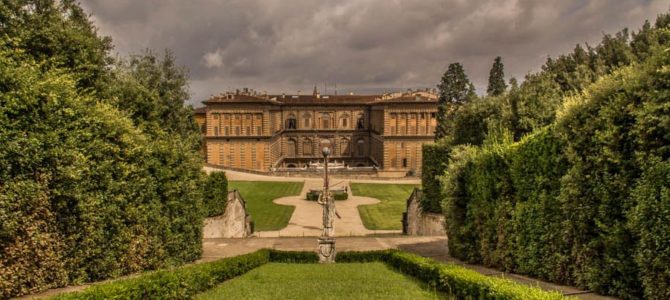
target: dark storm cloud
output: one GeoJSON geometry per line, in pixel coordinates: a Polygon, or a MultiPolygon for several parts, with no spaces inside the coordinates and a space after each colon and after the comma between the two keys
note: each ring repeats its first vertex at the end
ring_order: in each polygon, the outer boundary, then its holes
{"type": "Polygon", "coordinates": [[[117,51],[123,54],[134,53],[146,48],[160,49],[169,48],[190,71],[194,104],[213,94],[244,86],[274,92],[310,91],[315,83],[323,90],[323,82],[338,83],[338,91],[375,92],[393,88],[434,87],[448,63],[461,61],[480,92],[485,89],[489,68],[495,56],[502,55],[508,77],[522,78],[526,73],[537,70],[548,57],[568,52],[578,43],[597,44],[603,33],[612,33],[626,27],[638,29],[645,20],[667,11],[670,3],[666,0],[574,0],[552,1],[523,0],[439,1],[434,0],[408,1],[378,0],[322,1],[197,0],[193,1],[170,0],[84,0],[82,4],[92,15],[102,34],[113,36],[117,51]]]}

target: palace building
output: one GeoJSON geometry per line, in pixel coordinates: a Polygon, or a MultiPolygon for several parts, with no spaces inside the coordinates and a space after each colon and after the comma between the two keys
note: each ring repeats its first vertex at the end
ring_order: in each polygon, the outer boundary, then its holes
{"type": "Polygon", "coordinates": [[[204,101],[205,107],[196,110],[196,120],[200,126],[204,137],[203,152],[208,164],[226,168],[270,172],[308,171],[318,169],[322,164],[321,146],[328,144],[331,149],[331,161],[335,169],[368,171],[384,177],[396,177],[421,173],[422,145],[433,141],[436,123],[437,97],[433,89],[378,95],[320,95],[315,89],[311,95],[271,95],[261,94],[247,89],[224,93],[204,101]]]}

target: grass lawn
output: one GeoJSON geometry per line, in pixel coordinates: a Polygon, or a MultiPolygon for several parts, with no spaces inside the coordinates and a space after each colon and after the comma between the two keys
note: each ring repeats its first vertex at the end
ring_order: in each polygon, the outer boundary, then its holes
{"type": "Polygon", "coordinates": [[[239,277],[230,280],[210,290],[196,296],[195,299],[439,299],[442,295],[429,290],[425,284],[394,271],[382,263],[297,264],[270,263],[253,270],[239,277]]]}
{"type": "Polygon", "coordinates": [[[366,228],[372,230],[398,230],[402,229],[402,213],[405,211],[407,199],[415,187],[419,187],[421,185],[407,184],[383,184],[361,183],[351,183],[350,185],[352,194],[358,196],[364,196],[379,199],[381,203],[370,205],[366,205],[358,206],[359,213],[366,228]]]}
{"type": "Polygon", "coordinates": [[[295,208],[294,206],[279,205],[272,202],[275,199],[287,196],[299,195],[303,187],[303,182],[275,182],[253,181],[231,181],[227,184],[229,190],[237,189],[239,191],[246,202],[248,212],[254,222],[254,231],[278,230],[286,227],[295,208]]]}

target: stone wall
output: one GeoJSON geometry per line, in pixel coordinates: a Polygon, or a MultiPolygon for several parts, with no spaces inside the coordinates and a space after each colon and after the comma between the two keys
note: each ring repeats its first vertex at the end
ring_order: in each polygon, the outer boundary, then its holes
{"type": "Polygon", "coordinates": [[[445,226],[445,217],[441,214],[429,213],[423,212],[420,204],[421,190],[415,189],[407,201],[407,206],[406,211],[403,215],[403,234],[410,235],[433,236],[446,235],[445,226]]]}
{"type": "Polygon", "coordinates": [[[246,213],[246,206],[244,201],[237,190],[229,191],[225,211],[222,215],[205,219],[204,221],[203,238],[244,238],[250,236],[253,232],[253,230],[250,216],[246,213]]]}

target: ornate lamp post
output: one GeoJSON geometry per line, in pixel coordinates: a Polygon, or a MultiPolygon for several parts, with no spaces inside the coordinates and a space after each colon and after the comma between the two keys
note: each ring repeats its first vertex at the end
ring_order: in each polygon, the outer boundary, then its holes
{"type": "Polygon", "coordinates": [[[324,188],[317,201],[323,208],[323,230],[322,234],[318,240],[318,245],[319,263],[334,263],[336,254],[335,245],[334,230],[333,225],[334,217],[337,216],[334,200],[329,190],[328,169],[328,157],[330,154],[329,142],[325,142],[322,151],[324,158],[324,188]]]}

